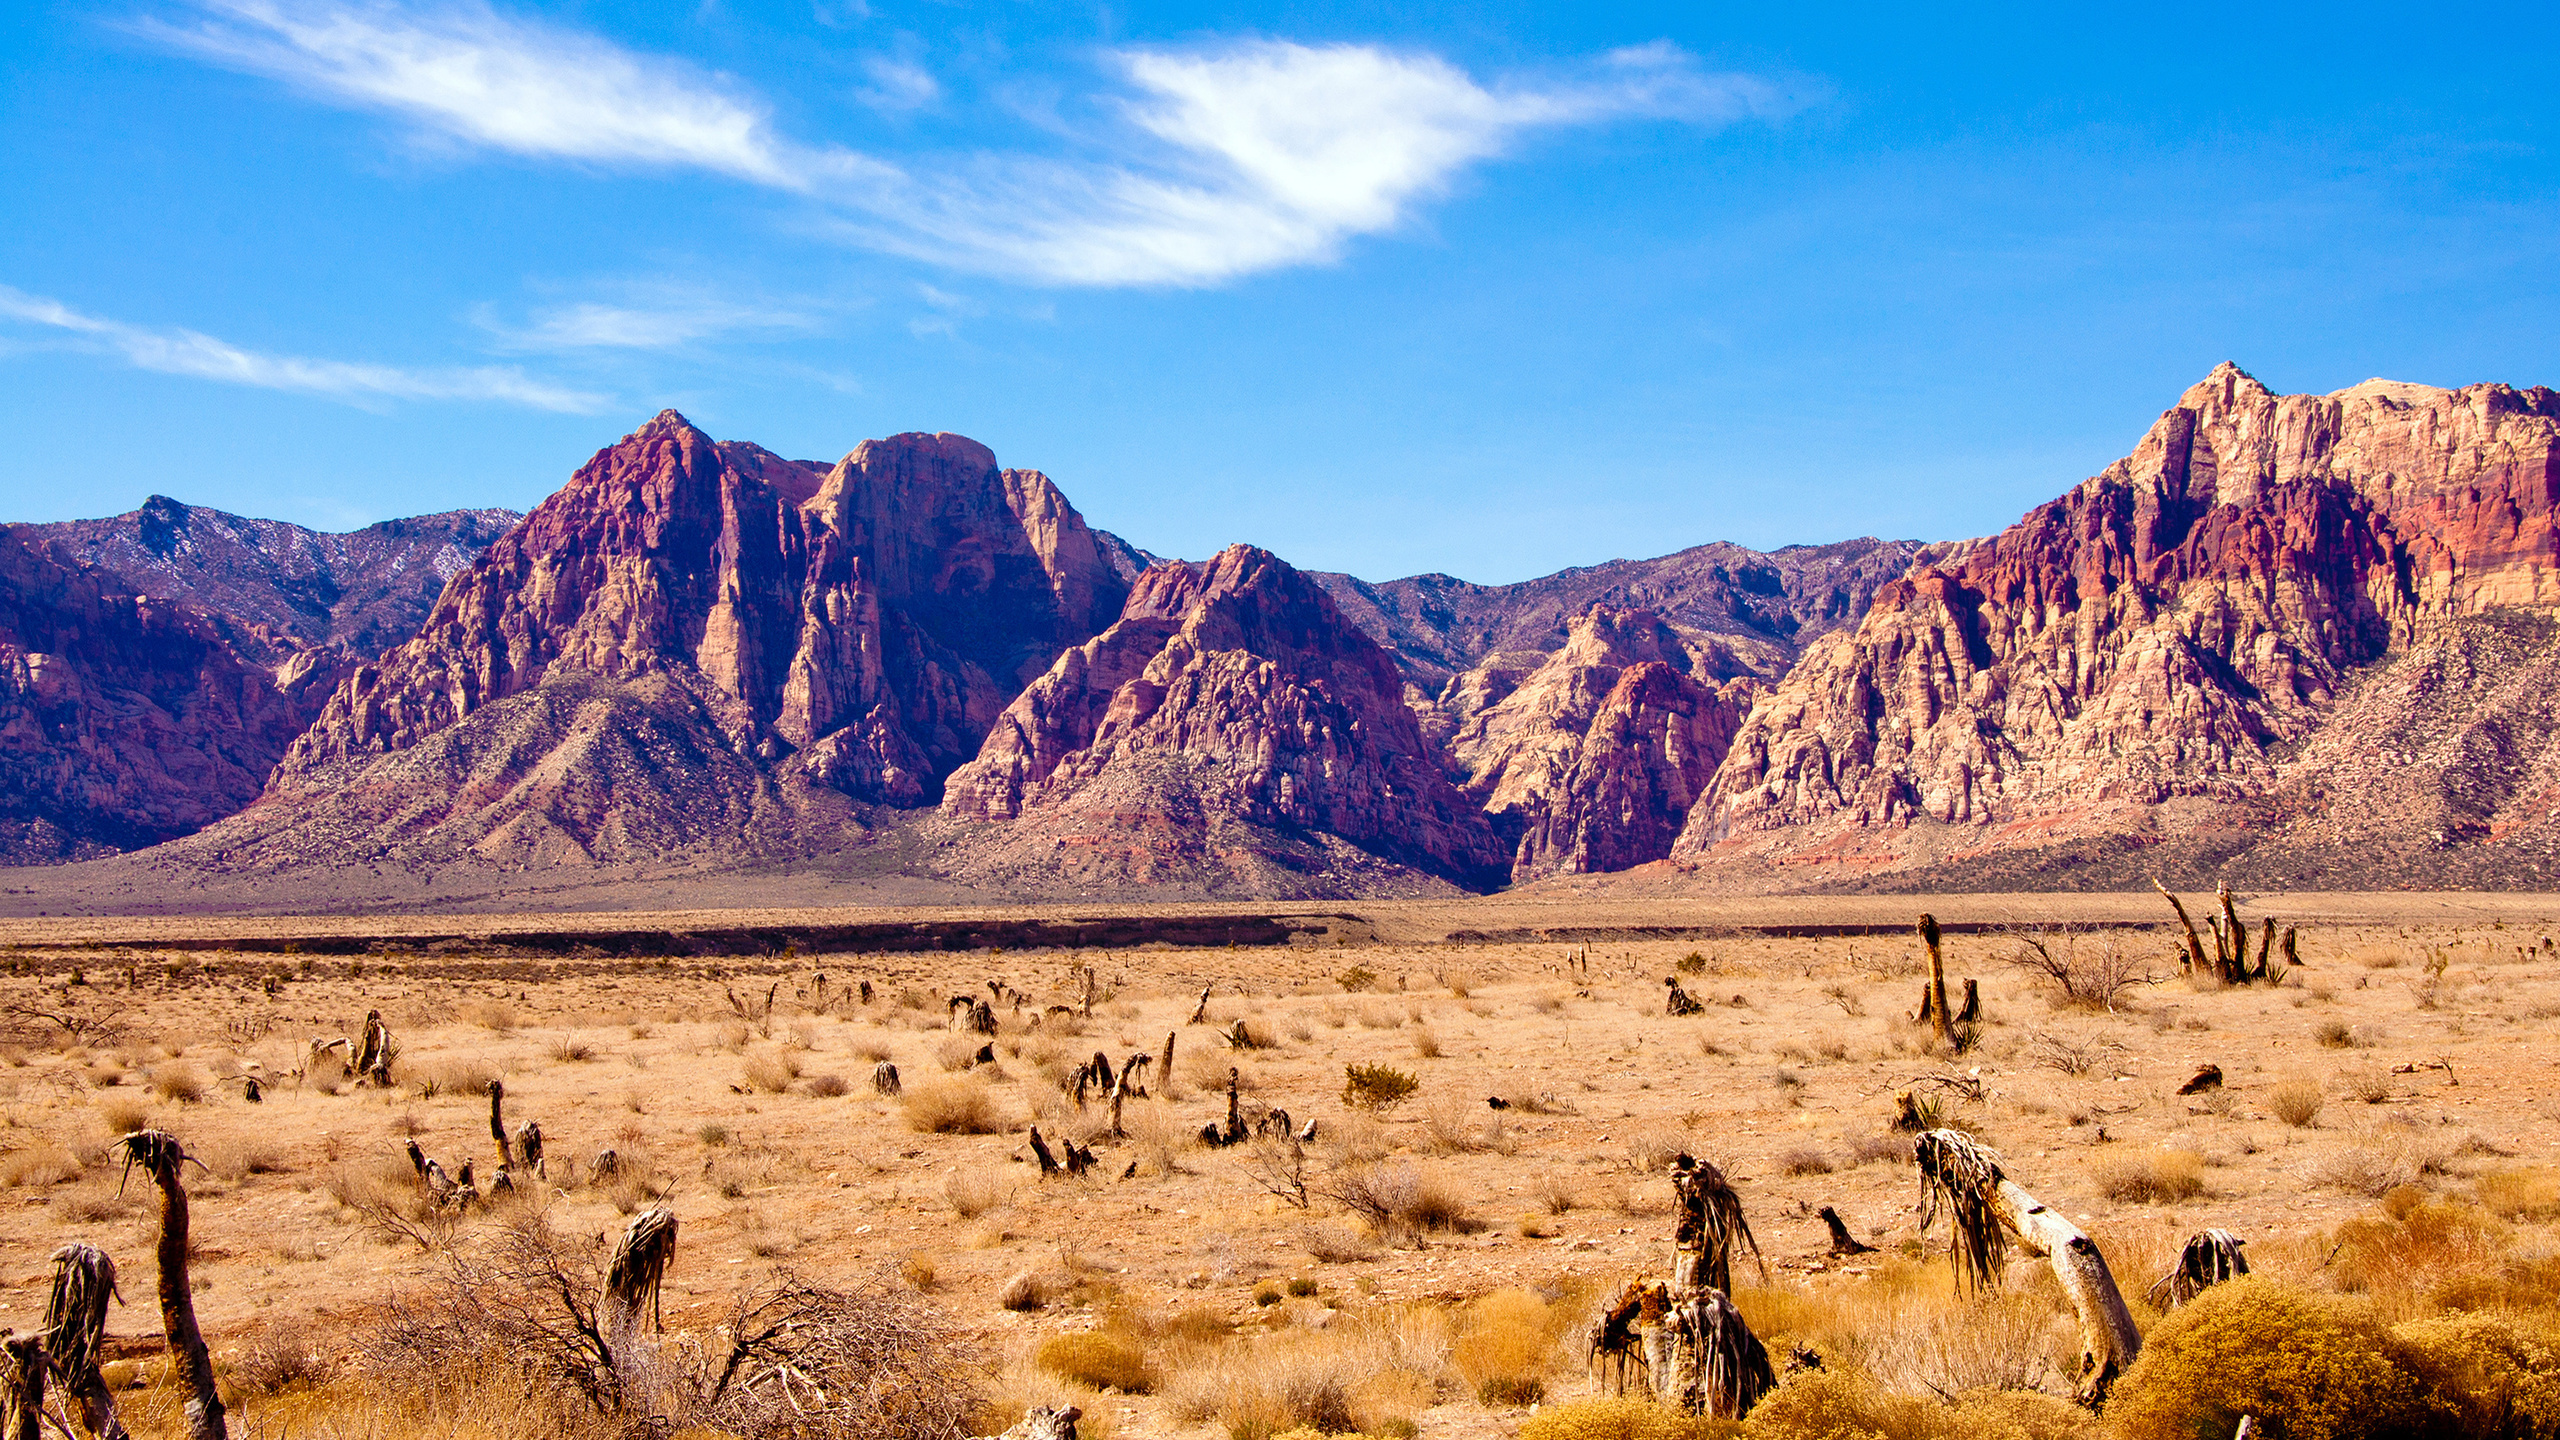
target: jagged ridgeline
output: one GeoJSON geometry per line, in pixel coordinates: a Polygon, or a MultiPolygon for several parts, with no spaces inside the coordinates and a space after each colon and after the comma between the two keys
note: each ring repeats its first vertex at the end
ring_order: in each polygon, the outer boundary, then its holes
{"type": "Polygon", "coordinates": [[[473,866],[492,874],[675,865],[693,872],[859,854],[868,874],[930,877],[977,894],[1424,894],[1622,871],[1636,888],[2046,888],[2056,884],[2541,884],[2554,861],[2560,784],[2560,530],[2560,396],[2493,384],[2448,390],[2375,381],[2329,395],[2278,396],[2228,365],[2179,398],[2129,456],[1992,538],[1944,545],[1862,540],[1764,553],[1721,544],[1499,586],[1313,574],[1245,544],[1199,562],[1164,561],[1086,523],[1053,482],[948,433],[867,440],[831,466],[712,438],[670,410],[597,455],[529,516],[462,511],[330,538],[157,499],[125,518],[8,531],[0,573],[0,763],[10,774],[5,857],[19,864],[106,854],[184,837],[155,858],[211,875],[473,866]]]}

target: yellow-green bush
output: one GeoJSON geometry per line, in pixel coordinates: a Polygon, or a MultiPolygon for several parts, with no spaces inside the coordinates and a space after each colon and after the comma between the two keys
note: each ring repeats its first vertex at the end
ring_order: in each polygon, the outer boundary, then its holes
{"type": "Polygon", "coordinates": [[[1653,1402],[1627,1398],[1602,1398],[1548,1407],[1522,1424],[1518,1440],[1721,1440],[1744,1433],[1738,1425],[1686,1415],[1653,1402]]]}
{"type": "Polygon", "coordinates": [[[2112,1430],[2126,1440],[2231,1435],[2242,1415],[2255,1415],[2262,1433],[2285,1440],[2346,1440],[2411,1434],[2425,1417],[2417,1382],[2394,1358],[2395,1345],[2370,1303],[2315,1294],[2282,1282],[2254,1276],[2213,1287],[2154,1328],[2138,1361],[2119,1382],[2106,1410],[2112,1430]]]}
{"type": "Polygon", "coordinates": [[[2430,1406],[2441,1417],[2439,1431],[2470,1440],[2539,1440],[2560,1435],[2560,1339],[2549,1320],[2469,1313],[2405,1322],[2392,1330],[2400,1361],[2422,1386],[2430,1406]]]}
{"type": "Polygon", "coordinates": [[[1968,1392],[1949,1401],[1890,1393],[1864,1374],[1847,1371],[1810,1371],[1792,1377],[1761,1401],[1738,1431],[1747,1440],[2087,1440],[2098,1433],[2096,1423],[2080,1408],[2054,1397],[2027,1392],[1968,1392]]]}
{"type": "Polygon", "coordinates": [[[1563,1307],[1552,1305],[1527,1289],[1507,1288],[1483,1296],[1465,1308],[1451,1352],[1451,1362],[1478,1398],[1488,1404],[1535,1404],[1544,1394],[1544,1381],[1560,1334],[1569,1317],[1563,1307]]]}
{"type": "Polygon", "coordinates": [[[1055,1375],[1100,1389],[1113,1389],[1129,1394],[1145,1393],[1153,1387],[1153,1370],[1145,1349],[1123,1336],[1100,1332],[1083,1332],[1056,1336],[1043,1343],[1036,1354],[1039,1367],[1055,1375]]]}

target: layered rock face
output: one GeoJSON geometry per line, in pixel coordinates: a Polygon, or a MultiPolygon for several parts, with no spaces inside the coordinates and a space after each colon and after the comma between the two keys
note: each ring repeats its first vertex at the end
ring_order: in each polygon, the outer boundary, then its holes
{"type": "Polygon", "coordinates": [[[2192,797],[2237,803],[2274,792],[2284,749],[2319,728],[2360,669],[2457,617],[2501,606],[2553,604],[2560,549],[2551,514],[2560,489],[2560,395],[2486,384],[2452,392],[2376,381],[2328,396],[2277,396],[2228,364],[2183,396],[2129,457],[1995,537],[1928,558],[1880,592],[1859,626],[1826,637],[1752,714],[1678,845],[1682,856],[1832,846],[1843,829],[1974,826],[1982,844],[2031,845],[2054,827],[2140,828],[2150,807],[2192,797]]]}
{"type": "Polygon", "coordinates": [[[1624,869],[1666,857],[1692,807],[1725,755],[1756,683],[1744,678],[1719,687],[1694,677],[1700,664],[1675,631],[1651,611],[1596,606],[1573,622],[1565,643],[1498,700],[1475,710],[1453,736],[1447,751],[1467,796],[1482,806],[1513,851],[1512,879],[1624,869]]]}
{"type": "Polygon", "coordinates": [[[260,628],[305,646],[333,646],[368,658],[414,634],[447,583],[521,517],[503,509],[463,510],[389,521],[349,533],[316,532],[279,521],[251,519],[154,495],[134,512],[108,518],[25,527],[56,553],[101,572],[108,584],[133,594],[178,601],[232,621],[235,644],[254,650],[260,628]]]}
{"type": "Polygon", "coordinates": [[[865,442],[827,472],[705,434],[670,410],[596,457],[450,584],[416,636],[350,676],[286,756],[264,803],[215,843],[287,863],[367,815],[382,846],[470,851],[490,859],[578,852],[593,860],[646,854],[614,837],[650,829],[675,843],[751,852],[787,836],[760,835],[740,817],[772,810],[834,814],[811,790],[890,805],[928,804],[1025,682],[1116,614],[1127,585],[1090,530],[1043,475],[1000,469],[986,448],[959,436],[912,434],[865,442]],[[538,816],[557,842],[528,845],[498,835],[507,808],[538,816]]]}
{"type": "Polygon", "coordinates": [[[308,663],[289,666],[282,676],[236,651],[214,618],[185,605],[121,592],[104,577],[50,553],[32,527],[0,527],[0,864],[46,863],[138,848],[189,833],[248,804],[294,736],[309,722],[329,673],[308,663]]]}
{"type": "Polygon", "coordinates": [[[1218,861],[1217,851],[1255,849],[1241,828],[1338,839],[1371,854],[1468,884],[1499,876],[1502,855],[1483,818],[1446,780],[1402,699],[1402,684],[1389,657],[1338,610],[1322,588],[1266,551],[1236,545],[1204,564],[1162,564],[1141,575],[1117,621],[1093,640],[1069,649],[1003,713],[976,759],[952,777],[943,808],[953,818],[1026,824],[1052,846],[1113,855],[1109,869],[1125,877],[1218,861]]]}

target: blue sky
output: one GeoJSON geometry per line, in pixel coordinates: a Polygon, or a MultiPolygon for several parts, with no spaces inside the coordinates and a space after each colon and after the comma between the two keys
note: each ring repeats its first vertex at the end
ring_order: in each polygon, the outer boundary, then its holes
{"type": "Polygon", "coordinates": [[[1055,477],[1091,519],[1157,551],[1197,557],[1235,539],[1376,578],[1436,569],[1491,582],[1723,538],[1764,546],[1869,533],[1934,539],[1990,532],[2123,453],[2183,388],[2228,357],[2280,390],[2333,390],[2376,375],[2432,383],[2560,383],[2560,220],[2552,28],[2329,6],[2101,14],[1697,5],[966,6],[865,0],[490,6],[441,0],[38,0],[0,12],[0,371],[0,519],[55,519],[128,510],[149,492],[328,528],[460,505],[530,506],[596,449],[668,404],[716,435],[830,460],[867,435],[948,428],[1055,477]]]}

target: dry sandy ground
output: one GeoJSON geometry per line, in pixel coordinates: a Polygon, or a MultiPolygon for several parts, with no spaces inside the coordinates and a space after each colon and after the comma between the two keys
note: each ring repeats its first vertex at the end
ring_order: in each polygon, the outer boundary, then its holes
{"type": "MultiPolygon", "coordinates": [[[[1825,1262],[1821,1205],[1887,1251],[1916,1235],[1916,1182],[1883,1139],[1897,1092],[1917,1086],[2000,1148],[2015,1179],[2093,1230],[2135,1290],[2193,1229],[2222,1225],[2250,1238],[2263,1269],[2316,1266],[2303,1241],[2360,1212],[2396,1177],[2459,1190],[2471,1172],[2549,1155],[2560,1136],[2558,897],[2266,897],[2250,907],[2302,925],[2305,966],[2279,987],[2215,988],[2180,977],[2163,931],[2092,932],[2079,944],[2124,946],[2149,972],[2110,1011],[2068,1008],[1992,934],[1949,937],[1950,973],[1979,980],[1989,1022],[1974,1052],[1932,1059],[1911,1023],[1923,952],[1907,930],[1854,938],[1690,933],[1668,940],[1446,942],[1450,931],[1785,921],[1819,915],[1905,924],[1909,901],[1759,901],[1740,907],[1356,906],[1362,921],[1271,948],[639,960],[404,953],[320,958],[257,951],[261,922],[10,922],[0,929],[0,992],[13,1004],[81,1015],[113,1032],[66,1045],[26,1015],[0,1069],[0,1325],[40,1315],[49,1251],[71,1238],[104,1244],[128,1273],[114,1334],[150,1336],[149,1218],[103,1154],[115,1129],[146,1115],[207,1162],[195,1179],[199,1309],[220,1348],[263,1323],[354,1314],[389,1287],[431,1283],[441,1261],[340,1203],[370,1176],[406,1174],[405,1137],[450,1166],[495,1158],[474,1076],[503,1075],[511,1120],[538,1119],[549,1139],[553,1182],[529,1187],[563,1230],[600,1234],[649,1197],[583,1181],[597,1149],[638,1157],[684,1228],[667,1291],[668,1320],[709,1314],[748,1276],[779,1266],[822,1280],[930,1266],[933,1299],[1000,1351],[1094,1323],[1091,1306],[1001,1309],[998,1288],[1027,1271],[1148,1306],[1208,1306],[1252,1328],[1315,1324],[1396,1298],[1461,1299],[1509,1284],[1619,1280],[1665,1260],[1668,1157],[1684,1147],[1729,1170],[1779,1288],[1855,1285],[1876,1262],[1825,1262]],[[1314,1179],[1366,1162],[1446,1180],[1485,1228],[1378,1242],[1320,1195],[1303,1211],[1255,1182],[1246,1155],[1184,1140],[1221,1116],[1231,1063],[1248,1099],[1318,1121],[1314,1179]],[[1028,994],[1002,1016],[997,1065],[974,1070],[1010,1127],[1000,1135],[922,1134],[869,1084],[875,1055],[892,1059],[914,1093],[977,1045],[947,1028],[942,1000],[995,978],[1028,994]],[[1172,1096],[1132,1105],[1121,1140],[1100,1106],[1077,1112],[1056,1081],[1087,1054],[1156,1051],[1178,1034],[1172,1096]],[[352,1034],[378,1008],[403,1045],[391,1091],[291,1080],[312,1036],[352,1034]],[[2104,1198],[2109,1165],[2167,1149],[2200,1156],[2203,1192],[2165,1205],[2104,1198]],[[1343,1105],[1346,1065],[1388,1064],[1420,1079],[1414,1098],[1374,1119],[1343,1105]],[[1088,1178],[1040,1180],[1021,1125],[1090,1139],[1102,1162],[1088,1178]],[[2325,1102],[2307,1128],[2270,1114],[2273,1087],[2307,1079],[2325,1102]],[[1686,960],[1704,1015],[1667,1017],[1663,980],[1686,960]],[[183,933],[235,935],[239,952],[174,954],[149,948],[183,933]],[[1256,1289],[1303,1276],[1317,1295],[1258,1306],[1256,1289]],[[1103,993],[1090,1018],[1035,1016],[1081,1002],[1088,963],[1103,993]],[[2229,1077],[2220,1096],[2175,1093],[2205,1063],[2229,1077]],[[259,1105],[222,1080],[256,1063],[270,1081],[259,1105]],[[1229,1050],[1217,1032],[1241,1017],[1262,1049],[1229,1050]],[[772,1017],[740,1021],[727,996],[755,1007],[778,984],[772,1017]],[[1212,1024],[1184,1024],[1206,983],[1212,1024]],[[868,979],[872,1004],[835,999],[868,979]]],[[[1943,899],[1942,918],[2161,918],[2136,897],[1943,899]]],[[[1455,1394],[1419,1416],[1425,1436],[1507,1433],[1520,1415],[1455,1394]]],[[[1189,1433],[1159,1397],[1106,1396],[1101,1413],[1124,1436],[1189,1433]]],[[[299,921],[284,931],[396,933],[394,921],[299,921]]],[[[704,929],[737,915],[649,917],[704,929]]],[[[1586,1383],[1561,1365],[1556,1394],[1586,1383]]]]}

